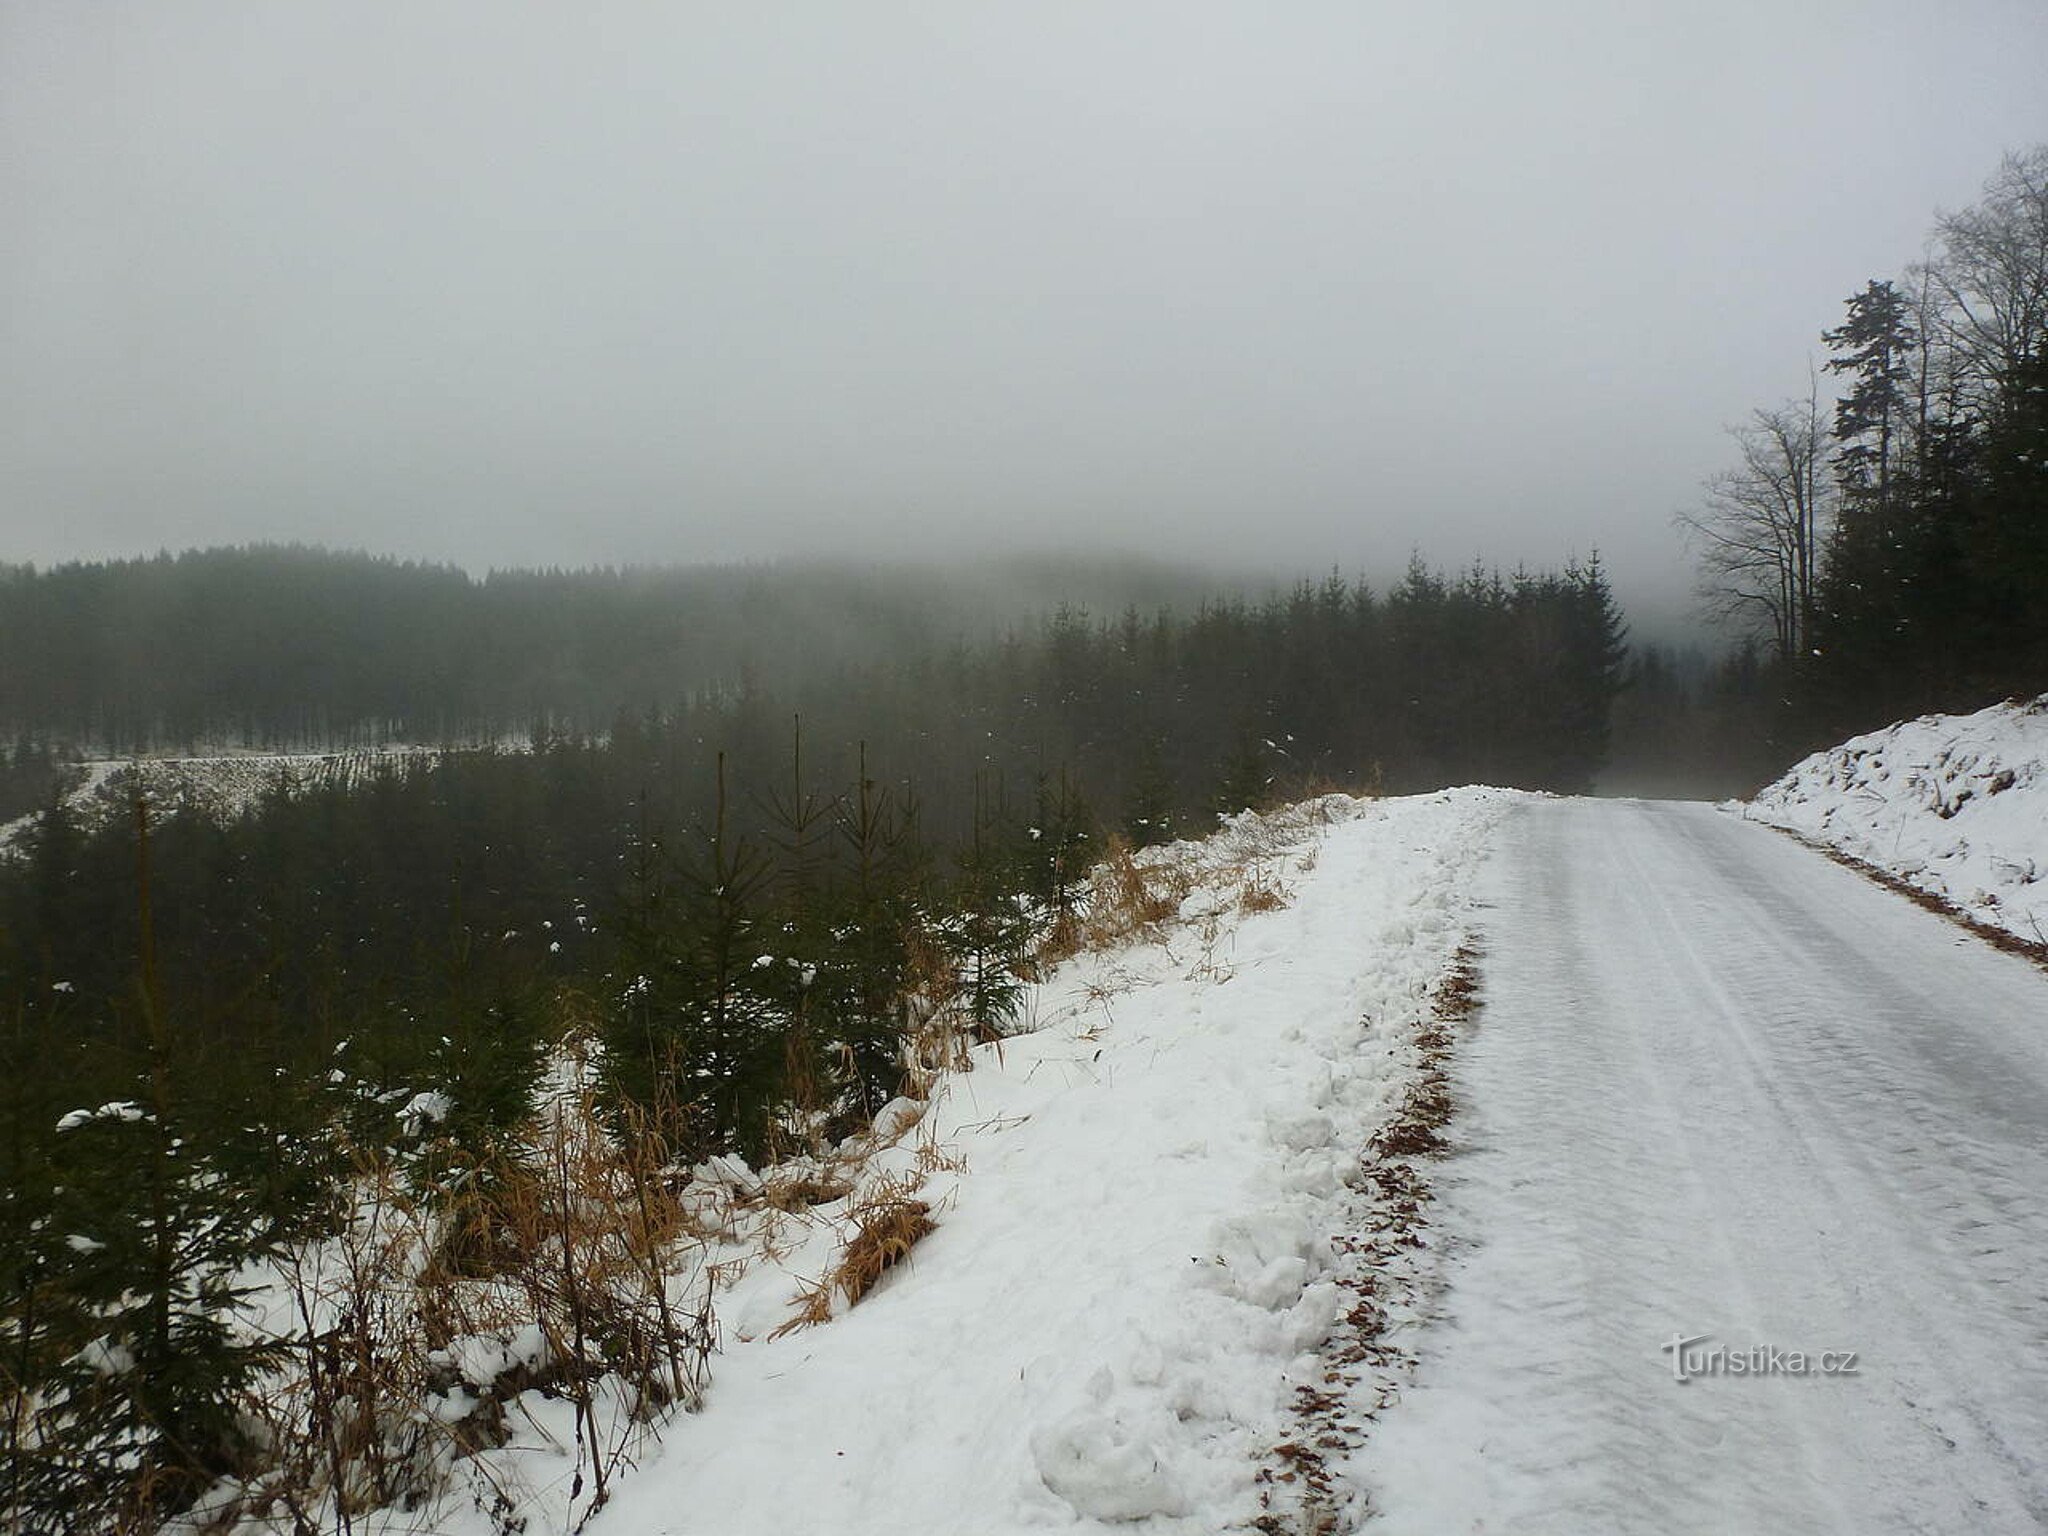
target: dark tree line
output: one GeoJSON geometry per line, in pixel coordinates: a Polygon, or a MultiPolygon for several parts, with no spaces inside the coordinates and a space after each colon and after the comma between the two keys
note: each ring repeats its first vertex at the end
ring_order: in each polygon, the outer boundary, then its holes
{"type": "Polygon", "coordinates": [[[344,748],[400,740],[428,743],[502,739],[541,724],[573,731],[603,730],[621,708],[665,707],[696,691],[748,677],[770,688],[852,656],[874,660],[966,637],[979,642],[1068,596],[1100,607],[1193,605],[1217,586],[1199,573],[1136,563],[1001,562],[971,570],[799,565],[493,572],[475,580],[458,569],[296,546],[247,546],[39,569],[0,566],[0,728],[112,753],[184,750],[207,744],[254,748],[344,748]]]}
{"type": "Polygon", "coordinates": [[[72,754],[48,741],[25,732],[18,737],[11,753],[0,747],[0,823],[5,823],[32,812],[49,801],[55,792],[68,781],[75,768],[72,754]]]}
{"type": "Polygon", "coordinates": [[[1847,300],[1842,324],[1823,332],[1827,374],[1844,386],[1830,414],[1817,396],[1756,415],[1737,435],[1742,463],[1709,485],[1707,507],[1683,519],[1696,534],[1709,595],[1764,645],[1785,754],[1899,717],[1936,709],[1962,710],[2048,688],[2048,145],[2008,157],[1976,205],[1938,220],[1928,258],[1897,280],[1872,280],[1847,300]]]}
{"type": "MultiPolygon", "coordinates": [[[[528,1009],[563,986],[607,997],[632,963],[615,945],[677,908],[678,892],[769,892],[775,921],[804,933],[832,903],[812,889],[877,888],[878,871],[903,868],[938,894],[888,894],[883,904],[957,905],[963,860],[983,859],[970,884],[1044,884],[1005,863],[1017,847],[1075,862],[1114,832],[1140,843],[1208,829],[1216,813],[1331,784],[1413,791],[1471,779],[1562,790],[1584,788],[1601,763],[1622,665],[1620,620],[1597,563],[1544,574],[1439,576],[1418,564],[1384,597],[1334,577],[1267,602],[1095,621],[1069,609],[1000,644],[913,651],[896,665],[850,665],[778,692],[751,685],[705,690],[669,709],[623,710],[604,733],[539,732],[528,750],[475,749],[380,762],[359,774],[278,789],[231,821],[159,813],[154,876],[162,983],[183,1009],[185,1051],[218,1058],[225,1076],[302,1066],[346,1036],[405,1037],[417,1018],[489,1018],[528,1009]]],[[[132,964],[139,949],[132,845],[124,824],[90,828],[55,801],[0,865],[0,1018],[13,1021],[4,1064],[59,1097],[97,1091],[96,1067],[138,1047],[132,964]]]]}
{"type": "MultiPolygon", "coordinates": [[[[844,1137],[903,1086],[907,1041],[932,1027],[988,1038],[1008,1026],[1033,949],[1072,912],[1080,879],[1117,835],[1138,843],[1209,830],[1217,813],[1336,784],[1413,790],[1476,778],[1547,788],[1581,788],[1600,765],[1622,662],[1620,619],[1597,562],[1548,573],[1438,575],[1418,563],[1384,597],[1335,577],[1269,600],[1095,621],[1072,608],[991,645],[922,645],[771,687],[754,678],[619,712],[602,732],[539,728],[526,749],[447,749],[279,787],[231,818],[150,807],[90,825],[56,795],[0,865],[0,1388],[9,1471],[0,1506],[43,1529],[90,1529],[171,1509],[251,1456],[234,1405],[266,1358],[224,1325],[242,1267],[341,1220],[363,1148],[417,1143],[405,1106],[435,1095],[434,1143],[467,1168],[505,1166],[555,1046],[573,1033],[597,1046],[605,1111],[624,1142],[649,1140],[682,1167],[716,1152],[759,1158],[844,1137]]],[[[496,1263],[456,1222],[447,1264],[496,1263]]]]}
{"type": "MultiPolygon", "coordinates": [[[[528,751],[470,750],[381,762],[357,775],[276,792],[228,826],[193,816],[164,827],[159,839],[166,922],[200,924],[168,948],[236,974],[261,973],[286,1014],[301,1014],[324,973],[385,979],[460,930],[500,932],[568,921],[571,901],[593,912],[618,895],[626,847],[715,823],[718,764],[724,762],[727,825],[759,841],[774,833],[774,805],[807,795],[829,800],[857,779],[875,779],[916,805],[924,837],[946,849],[969,842],[993,795],[1009,815],[1028,820],[1055,789],[1101,826],[1147,840],[1208,827],[1211,813],[1327,782],[1409,791],[1474,780],[1567,790],[1585,787],[1605,755],[1609,706],[1621,680],[1620,620],[1597,562],[1546,574],[1440,576],[1417,563],[1384,598],[1335,576],[1268,601],[1096,620],[1069,608],[997,644],[912,647],[892,663],[847,663],[776,690],[750,682],[703,689],[670,705],[621,709],[600,732],[538,730],[528,751]],[[795,782],[788,761],[796,718],[805,744],[795,782]]],[[[123,927],[130,882],[118,828],[90,836],[60,810],[48,815],[0,877],[15,960],[52,979],[113,981],[134,949],[123,927]]],[[[44,749],[23,747],[28,779],[48,791],[58,780],[44,749]]]]}

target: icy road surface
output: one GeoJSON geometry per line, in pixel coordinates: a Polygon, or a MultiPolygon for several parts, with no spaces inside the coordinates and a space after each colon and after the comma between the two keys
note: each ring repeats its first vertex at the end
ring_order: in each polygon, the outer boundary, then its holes
{"type": "Polygon", "coordinates": [[[2032,1532],[2048,1527],[2048,977],[1778,834],[1700,805],[1548,800],[1511,811],[1482,884],[1485,1008],[1459,1051],[1463,1153],[1440,1167],[1436,1228],[1448,1249],[1443,1318],[1424,1331],[1417,1379],[1354,1465],[1382,1517],[1373,1532],[2032,1532]],[[1698,1376],[1681,1385],[1665,1344],[1680,1335],[1706,1350],[1856,1351],[1855,1375],[1698,1376]]]}

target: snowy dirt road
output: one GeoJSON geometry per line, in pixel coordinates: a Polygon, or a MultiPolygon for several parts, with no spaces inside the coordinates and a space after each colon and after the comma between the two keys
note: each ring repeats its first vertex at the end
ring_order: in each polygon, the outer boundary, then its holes
{"type": "Polygon", "coordinates": [[[1508,814],[1481,886],[1485,1008],[1458,1052],[1459,1152],[1439,1167],[1436,1229],[1446,1251],[1441,1317],[1422,1330],[1417,1378],[1353,1465],[1387,1532],[2018,1532],[2048,1527],[2048,977],[1774,832],[1700,805],[1562,800],[1529,802],[1508,814]],[[1704,1350],[1856,1351],[1854,1375],[1700,1375],[1681,1384],[1667,1342],[1682,1334],[1704,1350]]]}

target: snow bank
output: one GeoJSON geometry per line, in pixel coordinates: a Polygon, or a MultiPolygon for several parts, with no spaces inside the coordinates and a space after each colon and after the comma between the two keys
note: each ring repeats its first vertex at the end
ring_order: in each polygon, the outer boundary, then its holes
{"type": "Polygon", "coordinates": [[[1418,1067],[1413,1036],[1436,980],[1466,932],[1467,885],[1507,794],[1464,789],[1416,800],[1335,803],[1336,822],[1313,841],[1249,856],[1292,898],[1286,909],[1249,915],[1229,887],[1199,887],[1167,940],[1072,960],[1033,994],[1033,1031],[977,1050],[972,1070],[944,1078],[905,1142],[879,1160],[871,1178],[918,1176],[936,1228],[857,1306],[819,1327],[776,1334],[830,1255],[837,1204],[791,1224],[782,1263],[752,1267],[719,1302],[726,1343],[703,1411],[676,1422],[591,1527],[594,1536],[739,1536],[813,1529],[841,1536],[995,1536],[1050,1527],[1192,1533],[1254,1528],[1262,1460],[1288,1436],[1296,1389],[1324,1380],[1317,1355],[1342,1305],[1331,1255],[1361,1148],[1395,1108],[1418,1067]]]}
{"type": "Polygon", "coordinates": [[[1858,737],[1808,758],[1758,795],[1748,810],[1755,818],[1796,832],[1890,873],[1980,920],[2036,942],[2048,939],[2048,729],[2048,694],[2028,703],[2006,703],[1963,716],[1930,715],[1858,737]]]}

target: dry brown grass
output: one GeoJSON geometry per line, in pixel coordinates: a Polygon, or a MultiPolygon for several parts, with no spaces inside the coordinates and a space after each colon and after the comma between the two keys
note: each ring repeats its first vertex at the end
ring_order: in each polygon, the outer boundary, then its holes
{"type": "Polygon", "coordinates": [[[798,1297],[789,1317],[769,1332],[768,1339],[774,1341],[805,1328],[823,1325],[832,1319],[834,1288],[828,1275],[813,1283],[800,1284],[798,1297]]]}
{"type": "Polygon", "coordinates": [[[946,1150],[939,1145],[936,1136],[927,1131],[919,1136],[915,1157],[915,1167],[919,1175],[927,1177],[940,1172],[965,1173],[969,1162],[963,1152],[946,1150]]]}
{"type": "Polygon", "coordinates": [[[1212,908],[1202,918],[1195,931],[1198,953],[1194,964],[1188,972],[1189,979],[1206,981],[1219,986],[1233,979],[1236,970],[1224,957],[1222,950],[1224,934],[1220,913],[1212,908]]]}
{"type": "Polygon", "coordinates": [[[976,1042],[974,1031],[962,1025],[954,1014],[942,1011],[921,1019],[906,1032],[904,1039],[904,1075],[902,1092],[914,1098],[927,1098],[938,1081],[946,1076],[971,1071],[973,1067],[972,1049],[976,1042]]]}
{"type": "Polygon", "coordinates": [[[962,977],[938,935],[920,928],[912,931],[906,938],[906,1014],[902,1035],[903,1080],[900,1092],[916,1099],[928,1098],[934,1084],[945,1075],[972,1071],[973,1024],[961,1016],[962,977]]]}
{"type": "Polygon", "coordinates": [[[474,1158],[439,1188],[421,1189],[401,1161],[379,1148],[362,1157],[348,1212],[334,1237],[284,1261],[280,1275],[296,1314],[291,1363],[249,1406],[264,1425],[273,1465],[247,1480],[228,1517],[289,1522],[291,1529],[350,1529],[355,1518],[378,1507],[431,1508],[458,1466],[506,1512],[518,1503],[479,1455],[507,1441],[511,1404],[534,1388],[575,1404],[577,1514],[584,1519],[603,1503],[610,1479],[633,1455],[657,1409],[699,1401],[716,1338],[703,1255],[662,1175],[668,1149],[651,1133],[615,1136],[586,1088],[559,1094],[491,1156],[474,1158]],[[465,1364],[534,1337],[484,1380],[464,1379],[465,1364]]]}
{"type": "Polygon", "coordinates": [[[845,1298],[848,1307],[858,1304],[890,1270],[907,1259],[915,1244],[935,1229],[929,1203],[918,1197],[922,1176],[885,1176],[857,1200],[849,1215],[854,1230],[828,1270],[818,1281],[802,1288],[792,1314],[769,1337],[774,1338],[831,1320],[837,1295],[845,1298]]]}
{"type": "Polygon", "coordinates": [[[1269,875],[1263,864],[1254,863],[1245,870],[1241,880],[1237,899],[1240,911],[1248,915],[1278,910],[1288,905],[1291,894],[1282,883],[1269,875]]]}
{"type": "Polygon", "coordinates": [[[1047,929],[1038,939],[1024,963],[1022,973],[1027,981],[1042,981],[1052,968],[1082,952],[1088,947],[1088,928],[1077,905],[1058,912],[1047,929]]]}
{"type": "Polygon", "coordinates": [[[856,1213],[857,1229],[832,1276],[835,1284],[851,1304],[857,1304],[889,1270],[908,1257],[915,1244],[935,1229],[928,1203],[908,1192],[917,1186],[906,1185],[865,1203],[863,1209],[856,1213]]]}
{"type": "Polygon", "coordinates": [[[1140,937],[1154,937],[1161,927],[1175,918],[1192,887],[1192,876],[1178,861],[1163,857],[1140,860],[1130,842],[1116,835],[1107,844],[1104,859],[1090,878],[1085,906],[1074,936],[1075,952],[1108,949],[1140,937]]]}

